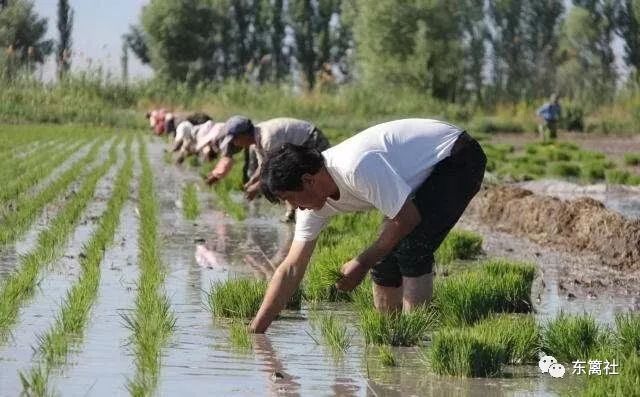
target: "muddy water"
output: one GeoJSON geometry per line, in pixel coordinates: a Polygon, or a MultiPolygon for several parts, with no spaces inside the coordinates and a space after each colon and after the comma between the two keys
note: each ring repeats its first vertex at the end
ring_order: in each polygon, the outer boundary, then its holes
{"type": "Polygon", "coordinates": [[[216,395],[288,395],[297,396],[318,395],[389,396],[402,395],[520,395],[524,393],[539,395],[555,395],[562,384],[537,376],[537,368],[519,369],[518,373],[509,372],[510,379],[489,380],[483,379],[462,380],[429,375],[416,350],[409,348],[395,350],[403,366],[393,369],[383,368],[371,354],[365,354],[362,341],[353,325],[357,323],[356,314],[337,306],[320,308],[320,312],[331,311],[344,318],[354,336],[353,345],[343,358],[336,358],[323,346],[318,346],[312,337],[320,339],[310,320],[313,315],[305,308],[298,312],[289,312],[273,324],[267,335],[254,337],[252,351],[236,352],[229,344],[226,323],[220,319],[214,323],[205,306],[206,294],[212,282],[234,277],[268,278],[288,247],[292,232],[290,228],[277,222],[278,209],[250,208],[250,217],[240,225],[209,206],[213,203],[201,192],[203,212],[195,222],[184,221],[181,211],[180,199],[183,183],[197,179],[190,170],[163,166],[161,147],[155,145],[150,152],[154,161],[163,224],[165,228],[163,254],[169,269],[166,288],[177,317],[176,332],[165,354],[158,395],[174,395],[186,391],[205,394],[214,391],[216,395]]]}
{"type": "MultiPolygon", "coordinates": [[[[234,277],[269,278],[288,247],[292,234],[291,227],[278,222],[279,209],[260,202],[250,205],[248,220],[238,223],[216,209],[214,197],[200,185],[199,196],[202,212],[195,221],[186,221],[180,209],[183,183],[199,181],[193,169],[165,165],[161,145],[157,140],[149,148],[160,207],[162,256],[167,268],[165,288],[177,320],[175,332],[164,352],[157,394],[162,396],[185,395],[211,395],[234,396],[275,395],[403,396],[409,395],[480,396],[558,395],[574,382],[570,379],[558,380],[539,374],[537,367],[506,368],[505,377],[498,379],[462,379],[433,376],[422,362],[418,350],[411,348],[394,349],[401,366],[390,369],[382,367],[372,351],[366,352],[356,329],[357,315],[340,304],[286,313],[274,323],[267,334],[253,337],[253,349],[244,352],[233,349],[228,340],[228,325],[222,320],[214,321],[204,304],[212,283],[234,277]],[[317,345],[313,338],[320,340],[319,332],[313,328],[313,316],[317,313],[337,313],[355,337],[348,351],[343,357],[334,357],[325,346],[317,345]]],[[[128,394],[125,388],[127,378],[133,376],[133,357],[126,343],[130,333],[119,316],[133,307],[135,294],[138,222],[135,213],[135,199],[125,207],[113,247],[105,253],[99,296],[92,313],[92,319],[78,352],[70,357],[70,364],[51,380],[60,395],[120,396],[128,394]]],[[[593,258],[586,256],[579,258],[490,230],[465,219],[459,225],[483,233],[487,255],[529,260],[538,264],[541,270],[534,292],[536,314],[543,321],[562,308],[570,312],[593,311],[600,320],[610,322],[614,311],[638,306],[633,294],[620,291],[610,295],[608,287],[598,287],[594,280],[606,279],[612,275],[598,270],[593,258]]],[[[20,388],[17,371],[30,368],[31,346],[36,344],[36,333],[44,332],[51,323],[67,287],[77,275],[75,258],[69,258],[68,268],[58,277],[48,273],[35,300],[23,312],[13,341],[0,349],[0,395],[18,395],[20,388]]],[[[79,229],[71,244],[76,247],[91,231],[79,229]]],[[[80,248],[69,247],[66,252],[78,253],[80,248]]]]}
{"type": "MultiPolygon", "coordinates": [[[[14,243],[4,247],[0,247],[0,280],[3,280],[14,268],[20,256],[30,251],[35,247],[39,233],[46,228],[51,220],[54,219],[58,212],[65,204],[69,196],[79,188],[82,182],[82,178],[71,183],[68,189],[55,200],[46,204],[29,229],[25,234],[14,243]]],[[[31,195],[36,194],[47,186],[52,182],[60,175],[70,168],[75,161],[83,156],[88,152],[90,144],[83,146],[58,167],[48,176],[42,181],[37,184],[29,194],[31,195]]],[[[102,156],[106,156],[106,149],[103,150],[102,156]]]]}
{"type": "Polygon", "coordinates": [[[556,180],[538,180],[521,183],[517,185],[538,194],[551,196],[566,200],[573,200],[580,197],[587,197],[592,198],[601,202],[608,208],[619,213],[629,219],[640,219],[640,187],[617,185],[600,184],[592,185],[580,185],[569,182],[556,180]]]}
{"type": "MultiPolygon", "coordinates": [[[[34,350],[38,345],[38,336],[46,332],[53,323],[69,287],[76,279],[80,271],[79,267],[78,256],[82,251],[83,246],[89,239],[97,224],[100,215],[106,209],[106,202],[110,196],[116,172],[122,161],[121,155],[118,161],[98,183],[94,196],[82,215],[79,225],[74,231],[63,251],[65,255],[48,269],[42,272],[42,277],[35,295],[20,311],[18,320],[14,328],[14,332],[8,342],[0,346],[0,395],[19,395],[22,388],[17,371],[28,371],[31,366],[34,355],[34,350]]],[[[106,156],[106,151],[102,154],[106,156]]]]}

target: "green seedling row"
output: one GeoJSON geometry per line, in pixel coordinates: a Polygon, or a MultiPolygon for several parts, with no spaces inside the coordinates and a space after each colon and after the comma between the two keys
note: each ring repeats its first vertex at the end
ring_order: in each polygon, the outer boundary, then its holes
{"type": "Polygon", "coordinates": [[[422,307],[409,312],[400,312],[384,313],[372,308],[360,311],[360,328],[364,337],[365,343],[376,345],[407,346],[415,346],[421,343],[427,335],[438,323],[437,313],[430,308],[422,307]]]}
{"type": "MultiPolygon", "coordinates": [[[[245,279],[233,279],[222,282],[213,283],[207,298],[207,304],[209,309],[216,317],[239,318],[251,318],[257,313],[267,288],[267,282],[263,280],[245,279]]],[[[287,305],[287,309],[299,309],[301,304],[302,294],[298,289],[287,305]]]]}
{"type": "Polygon", "coordinates": [[[78,142],[70,147],[52,156],[43,152],[43,157],[38,156],[26,161],[28,167],[26,172],[17,177],[11,176],[9,180],[4,180],[5,186],[0,193],[0,204],[10,200],[16,200],[31,187],[34,186],[52,172],[58,166],[68,159],[70,155],[74,152],[81,146],[82,142],[78,142]]]}
{"type": "Polygon", "coordinates": [[[152,394],[157,384],[158,375],[160,370],[161,351],[167,342],[175,326],[175,317],[171,309],[169,301],[163,290],[163,284],[165,277],[165,269],[160,259],[158,233],[158,205],[155,197],[152,171],[147,153],[146,144],[139,139],[139,156],[142,169],[139,187],[139,214],[140,230],[138,244],[138,262],[140,269],[140,277],[137,287],[137,293],[134,312],[131,316],[124,317],[126,324],[132,331],[131,341],[135,358],[136,375],[128,381],[127,387],[132,396],[144,396],[152,394]]]}
{"type": "Polygon", "coordinates": [[[107,161],[93,169],[85,179],[75,196],[71,198],[57,215],[48,228],[38,235],[36,247],[29,253],[21,257],[17,269],[4,280],[0,287],[0,338],[4,341],[10,328],[15,322],[19,309],[26,299],[32,295],[35,290],[41,270],[48,264],[52,263],[59,258],[62,249],[80,219],[82,213],[93,196],[98,182],[107,172],[116,161],[116,144],[114,143],[109,151],[109,157],[107,161]]]}
{"type": "MultiPolygon", "coordinates": [[[[100,266],[107,248],[112,244],[116,229],[119,223],[120,215],[129,194],[129,187],[133,172],[133,160],[130,147],[131,135],[126,144],[126,158],[116,178],[114,188],[106,209],[101,216],[99,225],[88,242],[84,246],[80,262],[81,268],[81,275],[68,292],[53,326],[46,334],[39,336],[39,344],[37,351],[43,360],[26,374],[20,374],[24,390],[27,395],[39,387],[43,372],[48,372],[65,361],[72,346],[79,344],[88,321],[90,312],[97,296],[100,280],[100,266]]],[[[49,379],[47,374],[43,379],[49,379]]]]}
{"type": "Polygon", "coordinates": [[[196,185],[192,183],[185,185],[183,192],[183,213],[186,219],[195,220],[198,216],[200,212],[196,185]]]}
{"type": "Polygon", "coordinates": [[[482,262],[477,268],[448,276],[436,278],[434,288],[434,303],[441,317],[441,321],[447,325],[471,325],[493,313],[507,312],[524,313],[531,311],[531,288],[535,273],[535,266],[527,263],[511,262],[495,259],[482,262]]]}
{"type": "MultiPolygon", "coordinates": [[[[92,145],[87,155],[73,163],[71,167],[45,188],[34,196],[29,198],[25,198],[15,210],[5,216],[0,227],[0,247],[14,241],[24,233],[46,205],[51,202],[63,192],[84,172],[87,167],[95,158],[100,148],[104,144],[104,140],[99,140],[92,145]]],[[[111,150],[115,150],[113,145],[111,150]]]]}
{"type": "Polygon", "coordinates": [[[317,321],[323,342],[328,346],[332,354],[337,358],[341,357],[348,350],[352,343],[353,335],[349,333],[346,326],[338,320],[338,318],[331,314],[327,315],[321,315],[317,321]]]}
{"type": "Polygon", "coordinates": [[[233,320],[229,326],[229,340],[232,346],[237,349],[242,350],[249,350],[252,346],[252,341],[250,333],[247,325],[243,321],[239,320],[233,320]]]}
{"type": "Polygon", "coordinates": [[[64,144],[59,141],[52,141],[40,142],[28,149],[20,147],[15,148],[8,153],[0,153],[0,181],[4,183],[8,182],[30,170],[35,165],[37,165],[50,158],[53,154],[63,150],[64,144]],[[18,158],[17,156],[18,153],[23,153],[24,157],[18,158]]]}
{"type": "Polygon", "coordinates": [[[545,353],[554,357],[560,362],[570,362],[577,359],[586,359],[597,348],[601,338],[605,337],[603,330],[596,322],[594,318],[587,314],[583,315],[567,315],[561,312],[557,317],[549,321],[543,326],[542,339],[542,348],[545,353]]]}

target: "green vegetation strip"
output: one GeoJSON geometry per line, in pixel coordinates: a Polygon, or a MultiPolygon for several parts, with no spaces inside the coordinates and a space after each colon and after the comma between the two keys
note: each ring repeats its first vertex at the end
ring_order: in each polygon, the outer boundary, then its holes
{"type": "Polygon", "coordinates": [[[27,170],[16,178],[15,175],[9,175],[7,179],[1,180],[5,183],[0,195],[0,203],[4,203],[8,200],[16,200],[28,189],[35,185],[52,172],[58,166],[68,159],[70,155],[76,151],[80,147],[81,143],[76,143],[52,156],[48,153],[42,153],[32,159],[24,161],[27,165],[27,170]]]}
{"type": "MultiPolygon", "coordinates": [[[[511,145],[482,143],[488,158],[487,171],[494,173],[500,178],[509,181],[516,181],[531,180],[546,177],[555,177],[573,179],[588,183],[603,181],[610,183],[640,185],[640,175],[630,173],[617,167],[613,161],[608,160],[604,154],[597,152],[582,150],[575,144],[568,142],[552,142],[548,143],[534,143],[525,145],[524,149],[516,151],[515,147],[511,145]]],[[[634,154],[627,154],[624,161],[628,165],[632,165],[638,160],[634,154]]]]}
{"type": "Polygon", "coordinates": [[[137,287],[137,294],[134,313],[130,316],[124,317],[126,324],[133,331],[132,342],[135,358],[136,372],[134,378],[129,380],[127,387],[131,394],[135,396],[151,395],[156,386],[160,368],[161,350],[173,331],[175,324],[175,317],[171,310],[169,300],[163,292],[163,283],[165,275],[158,248],[158,205],[155,198],[151,166],[147,155],[146,144],[139,140],[139,156],[142,167],[142,171],[139,188],[139,208],[140,230],[138,245],[139,250],[138,261],[141,275],[137,287]]]}
{"type": "Polygon", "coordinates": [[[195,220],[198,216],[200,212],[196,185],[194,183],[190,183],[185,186],[183,190],[183,211],[185,218],[191,220],[195,220]]]}
{"type": "Polygon", "coordinates": [[[112,194],[102,215],[98,226],[88,243],[84,245],[80,263],[82,272],[79,278],[68,292],[55,323],[47,333],[39,337],[39,346],[37,351],[45,359],[25,374],[20,373],[25,395],[43,395],[50,394],[48,389],[48,375],[55,366],[63,363],[69,353],[72,346],[79,343],[85,329],[92,306],[97,296],[100,279],[100,265],[107,247],[112,244],[115,232],[120,220],[120,214],[129,194],[129,185],[132,178],[133,168],[133,159],[130,148],[131,139],[127,139],[126,159],[117,176],[112,194]]]}
{"type": "MultiPolygon", "coordinates": [[[[207,300],[209,309],[216,317],[237,318],[251,318],[257,313],[267,288],[267,282],[263,280],[245,279],[241,278],[214,283],[211,287],[207,300]]],[[[300,309],[302,295],[299,289],[290,300],[287,306],[288,309],[300,309]]]]}
{"type": "Polygon", "coordinates": [[[33,143],[26,147],[19,147],[13,148],[6,153],[0,153],[0,181],[8,181],[30,170],[33,166],[41,163],[49,159],[52,154],[63,150],[63,143],[59,141],[47,141],[45,142],[33,143]],[[20,157],[17,155],[24,153],[24,156],[20,157]],[[36,159],[40,161],[38,163],[36,159]]]}
{"type": "Polygon", "coordinates": [[[353,335],[349,333],[346,326],[338,320],[336,316],[330,314],[328,315],[321,315],[317,320],[318,325],[323,341],[329,348],[334,357],[341,357],[348,350],[351,345],[353,335]]]}
{"type": "MultiPolygon", "coordinates": [[[[71,167],[44,189],[32,197],[23,199],[14,211],[5,216],[0,227],[0,246],[15,241],[29,226],[45,206],[51,202],[69,187],[78,177],[78,175],[82,175],[88,164],[94,161],[96,156],[99,152],[100,147],[104,144],[104,140],[101,139],[94,143],[87,155],[73,163],[71,167]]],[[[115,152],[112,153],[109,158],[115,157],[115,152]]],[[[111,150],[115,151],[115,146],[112,146],[111,150]]]]}
{"type": "MultiPolygon", "coordinates": [[[[107,161],[93,169],[77,192],[57,215],[48,228],[39,234],[36,247],[29,253],[21,257],[17,268],[0,286],[0,340],[4,341],[8,331],[15,322],[19,309],[25,300],[32,295],[35,290],[40,272],[46,265],[52,263],[59,257],[60,253],[70,234],[74,229],[78,222],[82,213],[93,196],[98,182],[116,161],[116,146],[114,142],[111,147],[107,161]]],[[[75,178],[79,174],[76,169],[75,178]]]]}

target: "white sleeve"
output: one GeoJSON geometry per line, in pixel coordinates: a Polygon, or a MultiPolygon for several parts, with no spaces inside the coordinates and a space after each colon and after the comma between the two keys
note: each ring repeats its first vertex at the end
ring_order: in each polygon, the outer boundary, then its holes
{"type": "Polygon", "coordinates": [[[412,189],[387,161],[378,153],[372,153],[365,155],[358,165],[353,175],[353,183],[355,192],[368,202],[383,213],[387,217],[392,219],[396,216],[411,193],[412,189]]]}
{"type": "Polygon", "coordinates": [[[311,210],[304,210],[296,209],[296,216],[295,231],[293,241],[311,241],[315,240],[328,221],[329,216],[321,214],[317,211],[311,210]]]}

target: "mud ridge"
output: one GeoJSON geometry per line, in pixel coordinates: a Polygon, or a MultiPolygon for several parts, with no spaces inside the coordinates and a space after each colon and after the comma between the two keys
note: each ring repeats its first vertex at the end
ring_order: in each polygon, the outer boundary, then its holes
{"type": "Polygon", "coordinates": [[[604,264],[618,269],[640,269],[640,220],[628,220],[621,215],[608,209],[599,201],[585,197],[567,201],[552,197],[537,195],[528,190],[510,186],[490,186],[480,191],[468,208],[468,214],[500,230],[515,234],[525,235],[535,242],[545,244],[560,244],[573,251],[589,251],[599,254],[604,264]]]}

